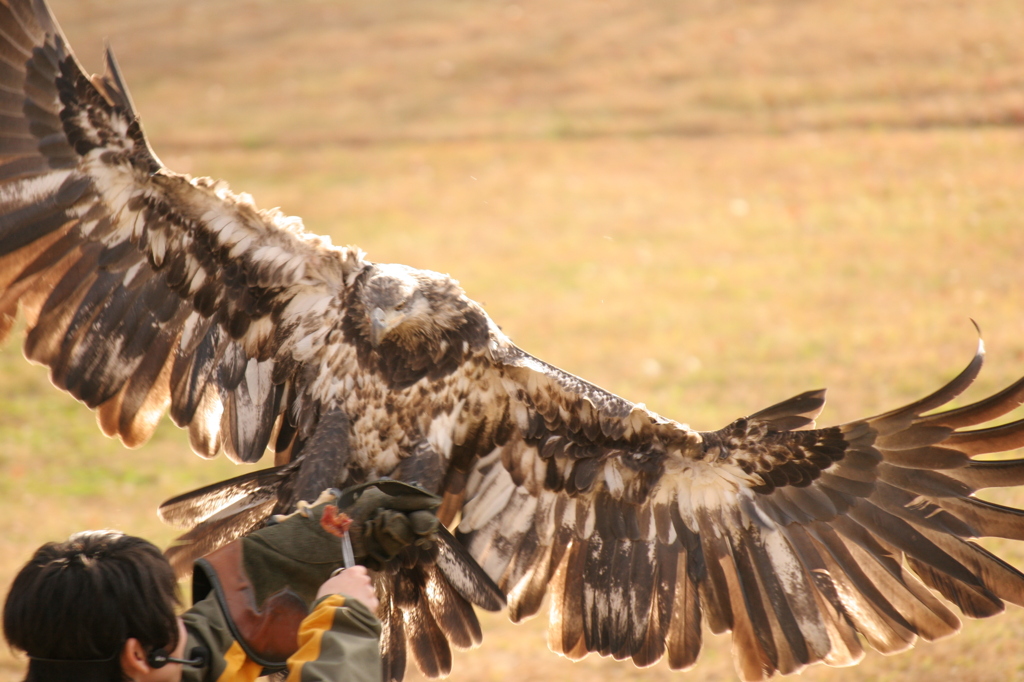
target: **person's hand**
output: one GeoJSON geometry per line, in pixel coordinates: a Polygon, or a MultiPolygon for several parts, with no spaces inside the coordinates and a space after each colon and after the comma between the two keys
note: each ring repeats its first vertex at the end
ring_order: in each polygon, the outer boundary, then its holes
{"type": "Polygon", "coordinates": [[[350,568],[345,569],[330,578],[321,585],[316,596],[317,600],[331,594],[341,594],[361,602],[374,614],[377,610],[379,603],[370,577],[367,568],[361,565],[357,565],[350,568]]]}

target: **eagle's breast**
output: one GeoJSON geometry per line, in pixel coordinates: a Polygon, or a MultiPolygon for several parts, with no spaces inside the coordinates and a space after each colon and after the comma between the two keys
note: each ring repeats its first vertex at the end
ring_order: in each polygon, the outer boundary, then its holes
{"type": "Polygon", "coordinates": [[[423,378],[408,387],[395,390],[381,374],[370,369],[356,367],[357,377],[346,383],[353,388],[343,401],[351,423],[351,461],[368,480],[384,476],[406,479],[410,468],[419,472],[413,477],[427,487],[441,486],[440,475],[446,470],[453,453],[473,429],[496,404],[502,404],[499,382],[490,380],[490,365],[478,358],[469,358],[453,371],[437,379],[423,378]],[[438,479],[434,482],[428,470],[436,471],[438,479]]]}

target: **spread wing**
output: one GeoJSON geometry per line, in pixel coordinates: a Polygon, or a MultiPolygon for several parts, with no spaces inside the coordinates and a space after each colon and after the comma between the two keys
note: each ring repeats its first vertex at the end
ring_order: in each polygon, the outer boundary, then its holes
{"type": "Polygon", "coordinates": [[[52,382],[96,410],[102,430],[135,447],[148,439],[165,411],[188,430],[195,451],[210,458],[222,449],[235,461],[256,462],[264,451],[281,414],[279,443],[283,449],[309,434],[317,419],[323,391],[297,368],[320,363],[319,353],[331,352],[325,337],[343,312],[336,298],[362,265],[361,254],[304,232],[299,220],[256,208],[248,196],[233,194],[221,183],[178,175],[164,168],[146,141],[125,87],[108,52],[106,76],[86,76],[43,2],[0,4],[0,249],[0,341],[9,333],[20,307],[29,322],[24,351],[31,360],[50,366],[52,382]]]}
{"type": "Polygon", "coordinates": [[[888,654],[959,630],[959,619],[933,589],[971,618],[999,613],[1007,602],[1024,605],[1024,575],[971,540],[987,536],[1024,539],[1022,511],[978,500],[975,490],[1024,482],[1024,460],[978,461],[971,457],[1024,446],[1024,422],[973,429],[1010,411],[1024,401],[1024,379],[986,400],[958,409],[935,412],[971,384],[983,362],[981,348],[966,370],[935,394],[893,412],[831,428],[809,429],[824,402],[823,392],[809,392],[709,433],[691,432],[510,347],[498,364],[512,402],[506,413],[513,436],[485,457],[464,462],[449,478],[446,510],[461,509],[458,537],[508,595],[510,615],[515,621],[537,613],[546,594],[550,601],[549,645],[572,659],[594,652],[648,666],[666,655],[672,669],[692,667],[700,651],[702,621],[715,633],[731,631],[737,669],[746,680],[799,671],[810,664],[850,665],[863,655],[858,633],[873,647],[888,654]]]}

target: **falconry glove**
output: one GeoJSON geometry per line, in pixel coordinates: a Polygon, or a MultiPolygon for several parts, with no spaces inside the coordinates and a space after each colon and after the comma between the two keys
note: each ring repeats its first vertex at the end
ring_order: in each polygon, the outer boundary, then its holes
{"type": "Polygon", "coordinates": [[[343,535],[348,534],[356,562],[376,570],[410,546],[430,548],[439,524],[435,514],[441,499],[413,485],[391,480],[382,480],[340,490],[328,489],[312,504],[301,503],[298,510],[290,515],[273,517],[267,526],[228,544],[197,560],[193,572],[193,603],[214,592],[234,636],[250,658],[270,671],[284,668],[287,659],[296,649],[299,624],[308,614],[320,586],[343,562],[343,535]]]}
{"type": "Polygon", "coordinates": [[[338,496],[337,508],[344,508],[353,521],[349,530],[356,561],[374,570],[378,570],[407,546],[414,545],[427,549],[431,545],[439,523],[434,512],[440,503],[440,498],[412,486],[394,481],[382,481],[375,485],[348,488],[338,496]]]}

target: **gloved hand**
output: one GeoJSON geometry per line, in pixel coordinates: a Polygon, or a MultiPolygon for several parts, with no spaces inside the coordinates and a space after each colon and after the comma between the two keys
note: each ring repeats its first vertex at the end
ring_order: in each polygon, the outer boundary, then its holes
{"type": "Polygon", "coordinates": [[[341,532],[347,526],[356,562],[377,570],[409,546],[429,548],[439,524],[434,512],[441,502],[440,498],[410,484],[388,479],[346,488],[343,492],[329,488],[312,504],[300,504],[298,510],[290,515],[275,517],[265,527],[224,546],[195,562],[193,577],[193,602],[203,599],[214,590],[234,636],[253,660],[270,669],[282,666],[295,648],[299,623],[307,615],[320,585],[343,563],[341,532]]]}
{"type": "Polygon", "coordinates": [[[416,487],[396,481],[385,480],[371,484],[351,487],[339,494],[336,504],[339,510],[344,510],[352,520],[350,534],[356,561],[374,570],[378,570],[407,546],[415,545],[425,549],[430,547],[438,527],[438,522],[435,512],[441,501],[438,497],[416,487]]]}

